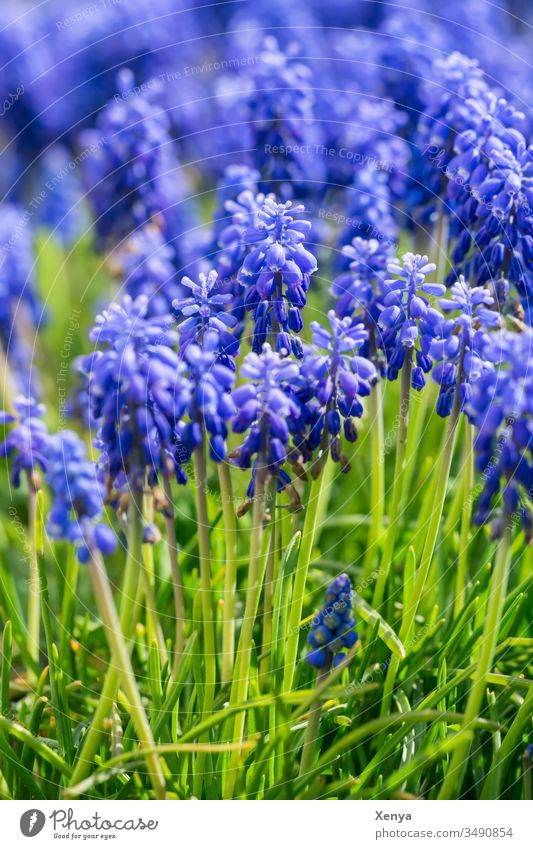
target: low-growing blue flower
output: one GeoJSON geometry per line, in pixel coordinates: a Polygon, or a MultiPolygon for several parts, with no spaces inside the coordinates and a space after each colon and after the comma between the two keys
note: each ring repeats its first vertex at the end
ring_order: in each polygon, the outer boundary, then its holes
{"type": "Polygon", "coordinates": [[[0,456],[11,458],[11,480],[16,489],[21,485],[21,473],[25,472],[32,487],[39,488],[38,470],[46,471],[47,463],[48,430],[42,418],[45,411],[44,405],[38,403],[32,398],[20,396],[14,400],[15,416],[4,411],[0,413],[0,423],[8,425],[14,423],[7,437],[0,445],[0,456]]]}
{"type": "Polygon", "coordinates": [[[326,671],[342,662],[346,657],[346,651],[352,648],[357,641],[357,634],[355,630],[355,620],[353,614],[353,591],[351,582],[347,574],[341,574],[329,585],[325,598],[323,607],[312,621],[313,627],[307,640],[313,648],[306,656],[307,663],[318,669],[326,671]]]}
{"type": "Polygon", "coordinates": [[[105,555],[112,554],[116,545],[116,537],[111,528],[99,521],[104,510],[104,488],[100,481],[96,465],[87,459],[85,446],[82,440],[72,431],[66,430],[49,437],[47,445],[47,465],[46,478],[52,492],[52,505],[47,522],[47,531],[53,539],[75,543],[78,557],[81,562],[88,562],[91,549],[96,548],[105,555]]]}
{"type": "Polygon", "coordinates": [[[362,323],[353,323],[349,317],[339,319],[331,309],[328,314],[330,329],[323,328],[318,322],[311,322],[313,347],[306,351],[301,370],[301,374],[309,388],[308,393],[320,404],[320,414],[312,419],[313,430],[302,435],[308,448],[317,448],[325,436],[334,461],[341,463],[343,471],[347,472],[351,466],[342,452],[340,433],[350,442],[357,440],[357,431],[353,419],[361,417],[363,410],[361,398],[370,395],[372,385],[377,381],[377,372],[373,363],[358,353],[367,340],[368,334],[362,323]]]}
{"type": "Polygon", "coordinates": [[[295,205],[290,201],[278,203],[270,195],[264,201],[257,215],[257,226],[247,231],[244,242],[250,247],[239,273],[239,281],[245,289],[245,308],[253,313],[254,321],[253,352],[260,353],[271,332],[275,335],[277,352],[287,355],[292,351],[300,359],[303,353],[298,334],[302,328],[301,309],[306,305],[306,293],[309,287],[311,275],[317,271],[317,260],[303,244],[311,228],[310,222],[299,217],[304,211],[303,205],[295,205]]]}
{"type": "Polygon", "coordinates": [[[284,489],[292,481],[283,467],[288,458],[291,420],[300,416],[300,410],[291,390],[291,383],[299,377],[299,366],[291,359],[284,359],[266,343],[260,355],[252,352],[245,357],[240,374],[247,381],[234,390],[233,397],[238,411],[231,421],[232,430],[239,434],[246,433],[245,439],[234,455],[236,464],[243,469],[252,468],[252,476],[247,496],[252,497],[255,490],[255,482],[258,474],[275,476],[278,489],[284,489]]]}
{"type": "Polygon", "coordinates": [[[425,384],[425,375],[431,368],[431,362],[428,356],[429,339],[425,333],[420,333],[420,321],[426,319],[429,311],[433,310],[424,294],[433,296],[444,295],[446,291],[445,285],[426,282],[426,277],[437,269],[435,264],[428,261],[428,257],[417,254],[407,253],[402,256],[402,263],[392,261],[388,265],[388,272],[395,275],[395,279],[388,279],[384,285],[383,309],[380,313],[378,323],[382,331],[380,345],[384,348],[387,358],[387,377],[391,380],[396,379],[404,362],[406,349],[412,349],[416,355],[416,363],[413,368],[411,382],[414,389],[421,390],[425,384]]]}

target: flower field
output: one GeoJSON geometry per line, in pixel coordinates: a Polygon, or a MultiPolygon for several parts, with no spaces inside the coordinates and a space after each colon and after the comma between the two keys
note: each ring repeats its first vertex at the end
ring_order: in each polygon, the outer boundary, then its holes
{"type": "Polygon", "coordinates": [[[0,410],[0,797],[4,800],[349,800],[531,800],[533,767],[533,455],[533,130],[529,58],[532,18],[528,3],[447,2],[445,12],[426,0],[406,0],[403,5],[372,2],[219,2],[50,0],[37,6],[7,1],[0,9],[0,364],[2,379],[0,410]]]}

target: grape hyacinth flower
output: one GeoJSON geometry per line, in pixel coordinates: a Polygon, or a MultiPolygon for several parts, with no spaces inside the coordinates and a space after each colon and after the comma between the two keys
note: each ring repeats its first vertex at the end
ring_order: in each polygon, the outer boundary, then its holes
{"type": "Polygon", "coordinates": [[[425,384],[425,375],[431,368],[431,361],[428,355],[430,337],[424,333],[420,334],[421,319],[425,319],[434,311],[423,294],[436,296],[445,294],[446,290],[444,284],[426,283],[426,277],[436,269],[435,264],[428,261],[428,257],[406,252],[402,257],[402,263],[395,261],[388,264],[388,272],[398,278],[385,280],[383,301],[384,307],[377,322],[383,332],[380,342],[387,356],[387,378],[395,381],[404,362],[407,351],[416,353],[416,365],[412,368],[411,384],[414,389],[421,390],[425,384]]]}
{"type": "Polygon", "coordinates": [[[353,616],[353,591],[351,582],[347,574],[340,574],[330,585],[326,594],[323,607],[312,621],[313,627],[308,639],[312,649],[306,656],[307,663],[320,670],[328,670],[342,662],[346,657],[346,651],[352,648],[357,641],[357,634],[355,630],[355,620],[353,616]]]}
{"type": "Polygon", "coordinates": [[[49,437],[47,445],[47,481],[51,489],[53,500],[47,523],[47,531],[53,539],[64,540],[76,544],[78,560],[83,563],[87,563],[90,556],[90,550],[95,547],[104,555],[112,554],[116,545],[116,536],[109,526],[100,522],[104,507],[104,488],[99,480],[97,467],[87,459],[84,443],[74,432],[67,430],[49,437]]]}
{"type": "Polygon", "coordinates": [[[294,361],[284,359],[266,343],[260,355],[254,352],[247,354],[240,372],[246,382],[234,390],[233,396],[238,412],[231,421],[232,430],[238,434],[247,433],[243,443],[233,455],[236,465],[243,469],[252,468],[252,476],[247,493],[249,498],[253,498],[258,474],[264,477],[273,476],[280,491],[291,485],[291,478],[283,468],[289,454],[290,428],[291,419],[298,418],[301,410],[291,394],[291,385],[299,376],[299,367],[294,361]]]}
{"type": "Polygon", "coordinates": [[[245,92],[245,126],[251,137],[249,146],[255,153],[254,163],[267,186],[279,189],[285,197],[292,195],[294,184],[300,182],[323,181],[325,169],[321,158],[307,153],[307,145],[311,151],[321,141],[314,118],[314,95],[312,87],[312,76],[308,67],[298,58],[282,51],[274,37],[269,36],[264,40],[259,62],[249,67],[249,79],[240,80],[239,90],[245,92]]]}
{"type": "Polygon", "coordinates": [[[303,205],[295,205],[290,201],[278,203],[271,197],[267,197],[258,213],[257,226],[245,233],[245,241],[252,248],[245,258],[239,274],[239,281],[245,289],[245,306],[248,311],[253,311],[254,329],[252,349],[256,353],[260,353],[270,334],[274,336],[276,349],[280,354],[287,355],[291,352],[300,359],[304,354],[298,335],[303,326],[301,310],[305,305],[311,275],[317,271],[317,262],[313,254],[305,248],[303,243],[311,228],[310,221],[298,218],[304,211],[303,205]]]}
{"type": "Polygon", "coordinates": [[[231,164],[225,168],[223,174],[218,183],[216,194],[216,207],[213,218],[214,241],[216,245],[224,229],[230,224],[231,202],[236,202],[240,195],[244,192],[253,197],[257,196],[260,174],[256,169],[244,164],[231,164]]]}
{"type": "Polygon", "coordinates": [[[45,411],[44,405],[38,403],[32,398],[20,396],[14,400],[15,416],[4,411],[0,413],[0,423],[5,424],[16,423],[0,447],[0,457],[12,457],[11,464],[11,481],[17,489],[20,485],[22,472],[26,474],[34,491],[40,488],[39,470],[46,471],[48,452],[48,430],[42,419],[45,411]]]}
{"type": "Polygon", "coordinates": [[[521,523],[527,539],[531,539],[533,528],[533,518],[530,505],[533,495],[533,332],[529,328],[522,333],[503,331],[491,337],[492,344],[487,354],[495,364],[495,368],[484,371],[472,386],[471,396],[466,409],[469,419],[477,430],[474,446],[477,457],[476,465],[483,477],[483,490],[478,500],[474,521],[480,526],[495,517],[492,527],[493,536],[501,536],[505,524],[504,517],[511,518],[516,517],[521,523]],[[500,494],[503,502],[504,518],[495,510],[500,494]]]}
{"type": "Polygon", "coordinates": [[[186,367],[173,349],[178,336],[171,328],[173,321],[171,316],[147,317],[148,299],[142,295],[134,301],[126,295],[120,303],[114,303],[98,317],[90,338],[94,343],[106,345],[106,350],[97,350],[85,358],[83,365],[87,380],[87,390],[92,418],[99,423],[97,443],[102,452],[101,460],[109,486],[119,488],[127,482],[134,490],[142,490],[146,471],[150,486],[155,483],[158,471],[165,475],[174,472],[179,482],[184,483],[186,479],[175,451],[175,433],[190,397],[190,388],[185,376],[186,367]]]}
{"type": "Polygon", "coordinates": [[[181,285],[190,291],[190,295],[176,299],[171,303],[176,316],[183,319],[178,325],[180,341],[180,352],[183,353],[192,341],[201,346],[203,338],[208,331],[219,339],[219,359],[225,365],[235,370],[234,358],[239,353],[239,339],[230,331],[237,326],[237,319],[225,310],[233,301],[232,293],[222,293],[220,289],[217,271],[212,269],[206,274],[200,272],[197,283],[187,277],[182,278],[181,285]]]}
{"type": "Polygon", "coordinates": [[[477,380],[484,370],[494,366],[486,359],[485,352],[491,342],[486,331],[500,326],[501,321],[500,314],[493,309],[494,299],[486,287],[471,287],[461,276],[451,288],[448,298],[439,299],[439,305],[445,315],[456,313],[452,318],[444,318],[436,311],[429,311],[425,323],[435,335],[429,347],[429,355],[435,365],[432,371],[432,377],[440,386],[436,409],[439,416],[446,417],[451,413],[457,387],[459,386],[461,409],[470,397],[471,385],[477,380]]]}
{"type": "Polygon", "coordinates": [[[332,295],[336,298],[335,311],[340,318],[351,317],[363,323],[368,332],[368,341],[361,349],[362,353],[377,362],[377,344],[381,331],[378,325],[378,320],[384,306],[383,301],[385,293],[384,283],[387,277],[387,266],[394,256],[394,249],[390,243],[376,239],[365,239],[356,236],[350,244],[343,247],[343,254],[349,261],[349,269],[334,280],[331,289],[332,295]]]}
{"type": "Polygon", "coordinates": [[[315,348],[306,352],[301,371],[320,407],[320,416],[313,424],[313,428],[306,436],[306,442],[312,448],[317,446],[326,438],[333,461],[341,463],[343,472],[349,471],[350,465],[342,450],[340,435],[341,428],[348,442],[356,442],[357,432],[353,419],[362,416],[363,408],[360,398],[369,395],[373,384],[377,379],[377,371],[372,362],[357,353],[369,336],[362,323],[354,324],[350,318],[339,319],[331,309],[328,314],[331,330],[324,328],[317,322],[311,322],[312,340],[315,348]]]}
{"type": "Polygon", "coordinates": [[[66,147],[56,144],[45,152],[39,165],[39,174],[40,184],[46,187],[46,202],[38,207],[38,222],[52,232],[53,237],[62,247],[70,247],[85,232],[89,225],[89,216],[83,197],[81,180],[72,165],[72,156],[66,147]]]}
{"type": "Polygon", "coordinates": [[[256,194],[249,190],[243,190],[235,200],[226,201],[226,210],[231,216],[231,223],[224,227],[219,235],[218,244],[220,251],[216,259],[216,265],[219,277],[226,287],[232,283],[238,272],[250,247],[246,241],[246,234],[256,229],[258,225],[258,214],[264,203],[266,196],[262,193],[256,194]]]}
{"type": "Polygon", "coordinates": [[[177,450],[178,456],[188,461],[196,448],[202,445],[205,431],[209,438],[209,453],[212,461],[219,462],[225,459],[227,451],[226,441],[228,432],[227,422],[235,413],[235,405],[231,392],[235,379],[235,373],[226,366],[219,362],[220,342],[218,334],[211,330],[205,334],[201,345],[190,342],[184,352],[184,361],[188,378],[191,388],[187,404],[187,409],[190,421],[185,424],[181,423],[177,430],[178,445],[177,450]]]}
{"type": "Polygon", "coordinates": [[[132,234],[120,247],[112,257],[112,268],[122,282],[121,293],[125,292],[135,301],[140,295],[148,297],[147,312],[148,317],[170,314],[172,301],[183,294],[173,262],[175,252],[172,246],[167,243],[159,227],[153,223],[149,223],[132,234]]]}
{"type": "Polygon", "coordinates": [[[346,190],[346,216],[347,224],[341,236],[341,242],[346,243],[358,235],[367,240],[377,239],[390,247],[396,244],[398,233],[398,225],[392,213],[392,201],[388,175],[382,171],[367,166],[355,169],[352,185],[346,190]]]}
{"type": "Polygon", "coordinates": [[[35,393],[33,370],[29,373],[28,364],[32,359],[29,349],[30,340],[26,338],[27,331],[43,322],[43,307],[37,292],[35,273],[35,261],[32,242],[33,236],[24,211],[13,204],[1,204],[0,209],[0,341],[17,381],[19,392],[28,395],[35,393]]]}
{"type": "Polygon", "coordinates": [[[96,216],[97,235],[100,243],[115,242],[157,215],[162,219],[164,229],[168,229],[170,219],[177,215],[184,196],[184,178],[173,147],[168,116],[162,107],[153,102],[153,98],[134,91],[134,78],[131,71],[124,69],[118,75],[119,95],[106,106],[98,116],[95,129],[87,130],[82,134],[82,142],[91,155],[84,159],[85,179],[96,216]]]}

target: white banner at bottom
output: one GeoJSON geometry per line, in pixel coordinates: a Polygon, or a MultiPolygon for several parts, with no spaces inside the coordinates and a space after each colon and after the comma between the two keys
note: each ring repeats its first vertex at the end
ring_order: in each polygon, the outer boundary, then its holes
{"type": "Polygon", "coordinates": [[[370,847],[402,847],[426,849],[442,847],[493,847],[497,849],[531,849],[533,842],[531,834],[532,803],[516,801],[480,802],[471,801],[437,802],[428,801],[412,802],[363,801],[325,802],[308,801],[192,802],[79,801],[68,803],[40,802],[34,807],[29,802],[1,802],[2,829],[0,843],[1,847],[56,847],[63,844],[94,845],[110,844],[121,849],[158,845],[159,849],[214,846],[219,849],[292,849],[297,847],[342,845],[343,849],[366,849],[370,847]]]}

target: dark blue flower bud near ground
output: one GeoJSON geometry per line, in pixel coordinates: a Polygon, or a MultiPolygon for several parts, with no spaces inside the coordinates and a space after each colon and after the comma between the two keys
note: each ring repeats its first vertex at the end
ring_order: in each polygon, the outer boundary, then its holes
{"type": "Polygon", "coordinates": [[[341,663],[346,658],[346,652],[354,646],[357,640],[357,634],[355,630],[355,620],[353,614],[353,591],[351,582],[346,574],[341,574],[330,584],[325,597],[324,604],[319,613],[313,619],[313,627],[308,637],[308,641],[312,649],[306,656],[307,663],[320,670],[327,670],[341,663]]]}

